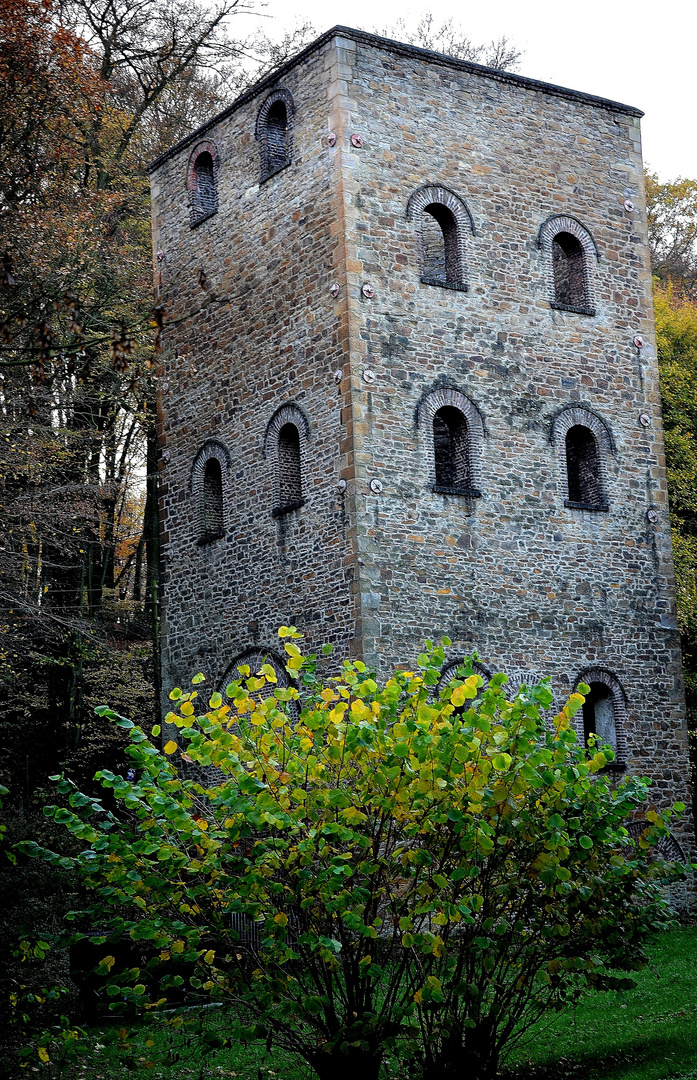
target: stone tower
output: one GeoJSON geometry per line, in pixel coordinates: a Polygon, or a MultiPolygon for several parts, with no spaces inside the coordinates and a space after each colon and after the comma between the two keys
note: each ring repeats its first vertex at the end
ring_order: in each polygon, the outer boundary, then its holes
{"type": "Polygon", "coordinates": [[[638,109],[336,26],[155,162],[151,168],[157,279],[166,312],[160,410],[164,688],[203,669],[217,686],[240,660],[276,656],[278,625],[296,623],[314,648],[327,641],[383,670],[414,659],[425,637],[449,636],[452,662],[474,649],[486,670],[506,670],[513,681],[548,674],[560,700],[582,679],[593,686],[582,724],[615,743],[619,768],[651,775],[658,804],[687,797],[688,758],[668,519],[638,109]]]}

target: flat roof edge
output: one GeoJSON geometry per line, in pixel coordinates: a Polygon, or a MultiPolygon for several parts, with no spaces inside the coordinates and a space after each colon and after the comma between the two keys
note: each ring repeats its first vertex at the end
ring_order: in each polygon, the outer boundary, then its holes
{"type": "Polygon", "coordinates": [[[491,68],[412,45],[396,41],[344,26],[336,25],[317,38],[278,68],[252,85],[249,89],[228,106],[160,155],[147,168],[148,173],[154,172],[165,162],[205,135],[213,127],[242,107],[264,90],[273,86],[291,70],[333,38],[342,37],[404,56],[425,60],[501,82],[523,87],[609,111],[640,118],[645,114],[637,108],[609,99],[523,76],[510,72],[491,68]]]}

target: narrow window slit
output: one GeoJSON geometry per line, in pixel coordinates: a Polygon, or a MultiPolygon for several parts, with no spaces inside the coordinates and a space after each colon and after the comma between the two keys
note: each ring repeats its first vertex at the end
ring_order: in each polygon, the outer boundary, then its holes
{"type": "Polygon", "coordinates": [[[453,406],[444,406],[436,412],[433,421],[433,430],[436,482],[433,490],[439,492],[477,496],[481,494],[473,485],[470,455],[469,432],[467,420],[461,411],[453,406]]]}
{"type": "Polygon", "coordinates": [[[552,244],[552,254],[555,303],[562,306],[585,311],[590,308],[586,285],[585,254],[581,243],[575,236],[566,232],[560,232],[554,238],[552,244]]]}
{"type": "Polygon", "coordinates": [[[279,504],[273,511],[274,517],[303,506],[300,438],[298,429],[295,424],[288,422],[281,427],[278,438],[278,470],[279,504]]]}
{"type": "Polygon", "coordinates": [[[582,425],[573,425],[566,434],[566,456],[568,495],[566,506],[585,509],[604,510],[608,509],[603,492],[600,470],[600,463],[597,440],[590,429],[582,425]]]}
{"type": "Polygon", "coordinates": [[[285,102],[279,100],[273,104],[268,114],[266,124],[266,140],[267,162],[269,174],[277,171],[288,163],[287,144],[288,118],[285,102]]]}
{"type": "Polygon", "coordinates": [[[217,458],[210,458],[206,464],[203,478],[202,495],[202,542],[210,542],[223,536],[224,530],[223,497],[223,487],[221,466],[217,458]]]}

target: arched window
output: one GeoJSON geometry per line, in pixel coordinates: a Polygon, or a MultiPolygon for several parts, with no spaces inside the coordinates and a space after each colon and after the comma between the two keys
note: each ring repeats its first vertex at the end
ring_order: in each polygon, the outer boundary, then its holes
{"type": "Polygon", "coordinates": [[[588,304],[585,281],[584,254],[580,241],[568,232],[560,232],[553,238],[552,249],[555,299],[558,304],[579,308],[586,308],[588,304]]]}
{"type": "Polygon", "coordinates": [[[565,506],[574,509],[597,511],[609,510],[608,487],[608,465],[615,448],[609,428],[599,416],[581,404],[569,404],[561,409],[554,417],[551,424],[550,439],[556,451],[559,468],[560,487],[565,506]]]}
{"type": "Polygon", "coordinates": [[[436,480],[436,489],[444,490],[469,491],[473,488],[469,454],[469,441],[467,420],[461,411],[453,406],[447,405],[438,410],[433,419],[433,432],[436,480]]]}
{"type": "Polygon", "coordinates": [[[585,742],[588,743],[590,736],[595,735],[600,745],[609,744],[616,753],[617,747],[617,737],[614,713],[613,697],[610,689],[605,683],[593,682],[590,684],[590,692],[586,697],[582,710],[585,742]]]}
{"type": "Polygon", "coordinates": [[[280,506],[288,508],[299,504],[302,498],[302,486],[300,440],[299,432],[297,426],[292,423],[285,423],[280,431],[278,438],[278,459],[280,506]]]}
{"type": "Polygon", "coordinates": [[[267,131],[266,129],[268,159],[270,171],[274,172],[280,169],[288,162],[287,149],[287,141],[288,121],[286,104],[280,99],[270,109],[267,118],[267,131]]]}
{"type": "Polygon", "coordinates": [[[465,291],[467,287],[466,231],[474,232],[472,217],[465,203],[452,191],[439,185],[427,185],[414,192],[407,205],[407,219],[414,222],[417,228],[417,242],[419,250],[422,283],[465,291]]]}
{"type": "Polygon", "coordinates": [[[552,307],[581,314],[595,315],[594,266],[600,258],[597,246],[590,232],[576,219],[568,215],[553,215],[543,223],[538,236],[538,244],[547,256],[547,281],[549,292],[549,300],[552,307]]]}
{"type": "Polygon", "coordinates": [[[596,437],[588,427],[578,424],[569,428],[566,434],[566,457],[568,492],[568,504],[597,509],[605,507],[600,472],[600,462],[596,437]]]}
{"type": "Polygon", "coordinates": [[[190,213],[190,221],[192,228],[205,220],[217,211],[218,207],[217,179],[218,161],[217,151],[213,143],[205,142],[195,148],[189,160],[188,175],[188,182],[190,213]]]}
{"type": "Polygon", "coordinates": [[[223,486],[221,466],[217,458],[211,457],[206,463],[203,477],[202,494],[203,505],[202,509],[203,531],[202,541],[207,542],[220,538],[223,534],[223,486]]]}
{"type": "Polygon", "coordinates": [[[306,453],[310,430],[309,422],[301,408],[293,403],[288,403],[277,409],[268,424],[264,439],[264,456],[270,460],[272,475],[271,479],[275,489],[275,504],[272,510],[273,517],[277,517],[298,509],[304,505],[304,471],[307,459],[306,453]]]}
{"type": "Polygon", "coordinates": [[[230,456],[226,447],[221,443],[211,440],[200,449],[194,460],[191,476],[191,491],[195,501],[198,542],[201,546],[219,539],[225,535],[225,487],[226,475],[230,465],[230,456]]]}
{"type": "Polygon", "coordinates": [[[422,216],[423,278],[428,279],[433,283],[442,285],[458,281],[459,275],[457,237],[457,224],[451,210],[441,204],[433,203],[425,208],[422,216]]]}
{"type": "Polygon", "coordinates": [[[484,430],[483,420],[477,407],[464,393],[453,387],[439,386],[424,393],[416,409],[416,430],[423,430],[425,437],[424,454],[432,461],[430,483],[434,492],[475,497],[482,496],[479,487],[481,466],[480,462],[484,430]]]}
{"type": "Polygon", "coordinates": [[[257,117],[256,136],[260,144],[261,168],[261,181],[268,179],[291,162],[292,154],[292,134],[294,111],[293,98],[287,90],[282,89],[271,92],[263,104],[257,117]]]}
{"type": "Polygon", "coordinates": [[[579,683],[586,683],[590,688],[580,714],[577,714],[576,723],[578,736],[587,744],[591,735],[596,736],[597,748],[608,743],[616,754],[615,760],[609,765],[610,771],[623,771],[626,766],[625,722],[627,701],[625,692],[618,678],[611,672],[603,668],[590,668],[581,672],[574,684],[575,690],[579,683]]]}

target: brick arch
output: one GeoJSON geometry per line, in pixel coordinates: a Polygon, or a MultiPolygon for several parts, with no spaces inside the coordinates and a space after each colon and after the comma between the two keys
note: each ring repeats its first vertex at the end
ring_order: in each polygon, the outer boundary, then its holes
{"type": "MultiPolygon", "coordinates": [[[[575,692],[580,682],[588,684],[595,683],[600,683],[606,686],[610,692],[612,700],[616,742],[616,762],[623,765],[627,758],[626,732],[627,724],[627,709],[628,701],[626,693],[620,680],[612,671],[603,667],[589,667],[582,670],[575,679],[573,686],[575,692]]],[[[578,737],[582,741],[584,737],[582,710],[579,710],[573,722],[578,737]]]]}
{"type": "Polygon", "coordinates": [[[186,170],[186,184],[190,213],[190,224],[192,228],[207,219],[218,211],[218,177],[220,161],[219,154],[216,144],[210,140],[205,140],[196,143],[189,157],[186,170]],[[210,154],[213,165],[213,180],[214,190],[211,204],[203,207],[197,202],[196,162],[202,153],[210,154]]]}
{"type": "Polygon", "coordinates": [[[260,181],[262,182],[274,175],[292,161],[295,106],[292,94],[286,88],[278,88],[270,92],[259,109],[255,127],[255,137],[259,143],[260,153],[261,174],[260,181]],[[287,120],[285,150],[286,159],[283,165],[279,166],[273,164],[271,149],[268,142],[268,126],[269,114],[274,105],[281,101],[285,106],[287,120]]]}
{"type": "Polygon", "coordinates": [[[607,462],[609,457],[615,453],[616,448],[611,430],[604,420],[596,413],[580,404],[570,404],[565,406],[556,413],[551,421],[549,437],[557,455],[560,487],[564,501],[569,503],[569,490],[566,451],[566,435],[573,426],[585,427],[593,433],[597,443],[600,478],[603,500],[597,507],[606,511],[609,507],[608,476],[607,462]]]}
{"type": "Polygon", "coordinates": [[[447,386],[437,386],[424,394],[418,404],[415,413],[415,428],[424,432],[425,448],[429,465],[429,478],[432,486],[437,487],[435,449],[433,437],[433,425],[436,414],[440,409],[448,406],[457,409],[464,416],[467,423],[467,447],[472,495],[481,495],[482,471],[482,453],[485,428],[482,414],[474,401],[458,388],[447,386]]]}
{"type": "MultiPolygon", "coordinates": [[[[673,834],[669,833],[668,835],[661,838],[656,846],[656,855],[661,858],[669,861],[688,862],[682,847],[673,834]]],[[[640,818],[625,824],[631,840],[636,841],[644,830],[648,827],[649,823],[645,818],[640,818]]]]}
{"type": "Polygon", "coordinates": [[[552,307],[570,310],[585,314],[595,314],[596,299],[594,265],[600,261],[600,253],[596,242],[590,231],[576,218],[567,214],[549,216],[541,225],[538,235],[538,245],[546,256],[546,278],[549,301],[552,307]],[[583,251],[583,265],[585,292],[585,304],[577,308],[557,302],[553,260],[553,241],[561,233],[567,233],[576,238],[579,242],[583,251]]]}
{"type": "Polygon", "coordinates": [[[437,684],[436,688],[439,692],[444,685],[457,675],[458,668],[465,666],[471,667],[475,673],[480,675],[484,681],[484,688],[486,688],[491,677],[491,673],[481,662],[472,660],[467,656],[463,655],[458,657],[452,657],[446,661],[442,669],[440,678],[437,684]]]}
{"type": "Polygon", "coordinates": [[[194,459],[191,469],[189,483],[189,489],[195,500],[196,506],[197,533],[200,541],[205,538],[206,530],[206,524],[204,518],[204,503],[203,494],[206,465],[211,458],[215,458],[220,464],[222,483],[223,515],[223,532],[229,519],[229,486],[226,480],[231,463],[231,457],[228,448],[222,443],[216,440],[208,440],[199,450],[194,459]]]}
{"type": "Polygon", "coordinates": [[[311,426],[305,413],[297,404],[290,402],[278,407],[267,424],[263,442],[263,456],[269,461],[273,474],[275,500],[272,514],[276,517],[288,510],[301,508],[305,501],[307,486],[308,445],[311,436],[311,426]],[[293,424],[297,430],[299,438],[301,497],[292,503],[284,503],[282,496],[281,463],[279,452],[279,440],[282,429],[286,424],[293,424]]]}
{"type": "Polygon", "coordinates": [[[468,232],[475,233],[474,222],[471,212],[463,199],[450,189],[438,184],[425,185],[413,192],[408,201],[406,213],[407,220],[417,224],[416,241],[422,275],[422,282],[466,291],[468,286],[468,270],[466,236],[468,232]],[[423,215],[427,207],[434,204],[445,207],[451,212],[455,223],[455,235],[451,237],[445,235],[446,250],[450,247],[450,260],[455,269],[452,273],[448,273],[447,280],[442,280],[429,277],[426,272],[426,255],[423,238],[423,215]]]}
{"type": "MultiPolygon", "coordinates": [[[[275,671],[278,681],[278,686],[285,688],[293,684],[286,670],[284,662],[280,655],[273,650],[268,650],[255,646],[250,646],[237,655],[228,665],[219,681],[218,686],[219,691],[224,694],[225,688],[230,682],[242,677],[236,669],[241,665],[249,665],[251,675],[256,674],[264,663],[269,663],[275,671]]],[[[272,691],[272,684],[267,684],[261,695],[268,698],[272,691]]]]}

